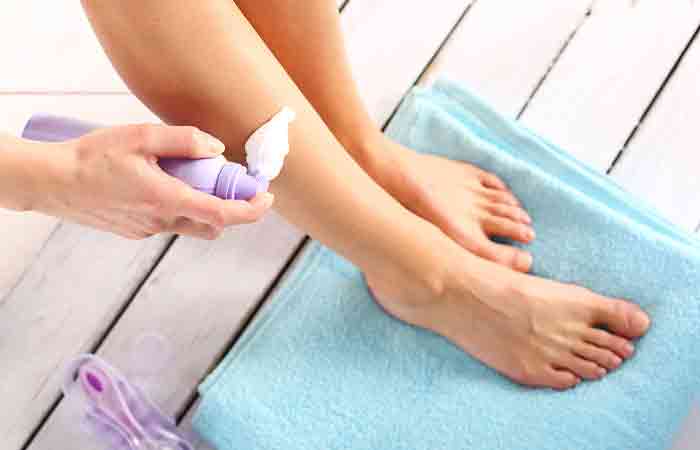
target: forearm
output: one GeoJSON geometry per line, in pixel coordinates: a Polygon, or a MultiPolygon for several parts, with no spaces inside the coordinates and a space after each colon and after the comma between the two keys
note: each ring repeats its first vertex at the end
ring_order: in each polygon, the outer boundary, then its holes
{"type": "Polygon", "coordinates": [[[0,207],[22,211],[34,209],[36,205],[36,196],[40,194],[42,190],[49,189],[54,178],[51,163],[54,155],[51,154],[53,149],[48,146],[36,143],[5,134],[0,133],[0,207]]]}
{"type": "Polygon", "coordinates": [[[431,246],[415,238],[419,234],[434,233],[434,228],[408,212],[378,186],[349,156],[237,9],[234,3],[227,0],[211,0],[197,3],[144,1],[98,2],[94,0],[83,0],[90,19],[113,62],[133,91],[165,120],[172,123],[195,125],[221,138],[227,145],[227,158],[241,161],[243,144],[251,132],[285,105],[297,111],[297,118],[290,128],[290,152],[283,171],[270,187],[276,196],[276,206],[284,216],[317,239],[330,246],[364,268],[385,262],[388,257],[397,262],[423,260],[431,246]]]}

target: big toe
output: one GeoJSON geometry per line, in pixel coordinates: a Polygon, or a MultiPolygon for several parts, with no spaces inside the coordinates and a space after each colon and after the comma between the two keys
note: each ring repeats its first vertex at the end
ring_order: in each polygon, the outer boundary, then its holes
{"type": "Polygon", "coordinates": [[[640,307],[633,303],[622,300],[601,298],[598,311],[597,324],[604,326],[613,333],[632,339],[637,338],[645,334],[650,325],[650,318],[640,307]]]}

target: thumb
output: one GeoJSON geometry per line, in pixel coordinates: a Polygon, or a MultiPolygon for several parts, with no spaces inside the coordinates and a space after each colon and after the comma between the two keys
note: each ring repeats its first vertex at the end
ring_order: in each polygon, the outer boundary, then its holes
{"type": "Polygon", "coordinates": [[[147,125],[144,132],[140,134],[142,138],[138,148],[145,153],[164,158],[206,158],[220,155],[225,150],[225,146],[221,141],[209,134],[202,131],[195,127],[187,126],[147,125]]]}

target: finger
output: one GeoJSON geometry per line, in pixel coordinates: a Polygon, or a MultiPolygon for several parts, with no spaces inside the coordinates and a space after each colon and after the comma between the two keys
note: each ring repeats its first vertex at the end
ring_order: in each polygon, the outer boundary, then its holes
{"type": "Polygon", "coordinates": [[[180,235],[185,235],[208,240],[212,240],[218,238],[223,230],[208,224],[194,221],[184,217],[178,217],[169,228],[170,231],[180,235]]]}
{"type": "Polygon", "coordinates": [[[175,215],[188,217],[196,221],[207,223],[217,228],[221,228],[231,225],[256,222],[269,209],[273,202],[274,196],[270,193],[258,194],[255,198],[249,201],[237,200],[223,200],[211,195],[188,188],[189,194],[184,195],[178,209],[175,211],[175,215]]]}
{"type": "Polygon", "coordinates": [[[203,158],[217,156],[225,150],[224,144],[216,138],[194,127],[188,126],[173,126],[148,124],[132,126],[136,148],[147,154],[165,158],[203,158]]]}

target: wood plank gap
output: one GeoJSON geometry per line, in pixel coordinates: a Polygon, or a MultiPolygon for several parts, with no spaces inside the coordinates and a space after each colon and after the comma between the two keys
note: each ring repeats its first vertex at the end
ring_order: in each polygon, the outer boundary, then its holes
{"type": "Polygon", "coordinates": [[[533,89],[520,110],[516,115],[516,119],[520,119],[522,115],[528,107],[540,88],[547,79],[553,68],[559,60],[568,47],[570,43],[575,37],[579,30],[592,14],[593,3],[591,3],[586,12],[586,13],[576,25],[559,50],[553,58],[546,70],[533,89]]]}
{"type": "Polygon", "coordinates": [[[650,102],[648,104],[634,127],[630,132],[623,145],[607,169],[606,174],[610,175],[623,154],[635,137],[641,126],[668,83],[671,79],[682,61],[687,52],[696,40],[698,35],[700,32],[700,24],[698,26],[669,71],[665,78],[656,91],[650,102]]]}
{"type": "MultiPolygon", "coordinates": [[[[156,268],[177,239],[178,235],[174,235],[168,242],[155,260],[153,264],[144,274],[142,278],[128,296],[126,300],[116,313],[110,322],[89,350],[88,353],[96,353],[99,348],[126,311],[156,268]]],[[[27,450],[50,417],[61,402],[63,398],[63,393],[59,392],[54,402],[47,409],[36,426],[29,435],[27,439],[21,447],[21,450],[27,450]]],[[[59,224],[52,233],[52,235],[59,229],[62,223],[59,224]]],[[[51,237],[48,238],[46,242],[50,241],[51,237]]]]}
{"type": "Polygon", "coordinates": [[[34,264],[34,263],[39,257],[53,237],[58,231],[62,226],[63,222],[58,222],[53,228],[48,237],[45,239],[40,248],[35,254],[32,260],[25,268],[22,273],[17,279],[10,289],[8,290],[7,294],[0,298],[0,309],[2,309],[2,306],[8,298],[10,298],[17,288],[22,282],[34,264]]]}
{"type": "MultiPolygon", "coordinates": [[[[412,83],[411,88],[416,86],[422,78],[423,78],[445,46],[453,35],[455,31],[466,17],[468,13],[478,0],[474,0],[468,4],[464,10],[450,29],[447,34],[424,67],[423,68],[417,78],[412,83]]],[[[402,103],[406,93],[404,95],[393,110],[385,122],[381,129],[384,131],[400,107],[402,103]]]]}
{"type": "MultiPolygon", "coordinates": [[[[233,348],[238,340],[243,334],[255,318],[262,307],[268,302],[272,292],[276,289],[281,281],[286,275],[291,266],[295,261],[297,257],[305,247],[311,240],[309,236],[305,235],[300,241],[296,248],[285,262],[284,265],[262,296],[262,300],[257,303],[249,313],[238,330],[225,345],[221,353],[215,357],[207,371],[208,374],[221,363],[224,358],[233,348]]],[[[196,385],[189,398],[185,403],[181,411],[177,412],[175,419],[178,425],[185,418],[199,397],[196,385]]]]}

